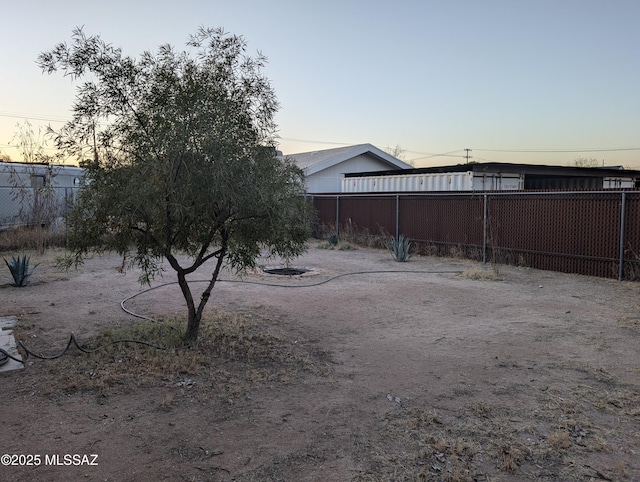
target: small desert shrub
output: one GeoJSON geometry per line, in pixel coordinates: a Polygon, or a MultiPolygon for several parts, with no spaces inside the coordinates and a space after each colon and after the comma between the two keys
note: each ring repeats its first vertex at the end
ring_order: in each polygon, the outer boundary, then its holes
{"type": "Polygon", "coordinates": [[[393,256],[396,261],[401,262],[406,262],[409,258],[409,253],[411,245],[410,239],[400,235],[401,236],[391,238],[390,248],[393,256]]]}
{"type": "Polygon", "coordinates": [[[38,265],[39,263],[35,265],[30,270],[30,256],[25,255],[21,257],[19,255],[17,258],[12,256],[12,260],[10,262],[3,258],[12,275],[14,281],[13,285],[17,287],[25,287],[28,283],[31,276],[34,270],[38,265]]]}

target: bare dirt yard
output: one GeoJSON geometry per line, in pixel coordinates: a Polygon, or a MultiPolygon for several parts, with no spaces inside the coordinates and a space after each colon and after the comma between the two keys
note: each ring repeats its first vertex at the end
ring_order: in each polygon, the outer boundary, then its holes
{"type": "MultiPolygon", "coordinates": [[[[110,343],[117,338],[144,339],[165,346],[175,334],[176,319],[185,313],[183,299],[170,270],[147,291],[137,283],[138,271],[119,272],[123,260],[114,255],[96,256],[77,271],[59,272],[48,252],[26,288],[0,286],[0,316],[18,316],[15,336],[35,353],[53,355],[62,351],[73,331],[82,347],[107,346],[87,355],[72,346],[65,355],[52,361],[29,357],[24,369],[0,374],[2,436],[0,454],[40,455],[39,464],[0,466],[0,479],[19,481],[380,481],[384,480],[501,481],[546,480],[640,480],[640,315],[639,284],[502,266],[496,268],[462,260],[418,256],[400,264],[382,249],[328,250],[315,243],[293,265],[312,270],[297,277],[268,275],[258,270],[239,278],[228,272],[214,290],[198,346],[161,350],[136,343],[110,343]],[[122,300],[129,311],[155,320],[136,318],[120,309],[122,300]]],[[[193,279],[206,278],[210,271],[204,268],[193,279]]],[[[260,260],[262,265],[275,266],[278,261],[260,260]]]]}

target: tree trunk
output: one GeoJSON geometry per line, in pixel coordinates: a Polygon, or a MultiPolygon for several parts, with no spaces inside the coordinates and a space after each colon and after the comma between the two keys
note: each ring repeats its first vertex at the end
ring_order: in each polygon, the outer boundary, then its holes
{"type": "Polygon", "coordinates": [[[201,316],[197,316],[197,312],[195,307],[195,303],[190,289],[183,271],[178,271],[178,282],[187,305],[188,313],[187,330],[185,336],[188,342],[195,342],[197,339],[200,321],[201,316]]]}
{"type": "Polygon", "coordinates": [[[201,314],[198,314],[194,308],[193,313],[190,308],[189,315],[187,329],[185,336],[186,341],[190,344],[194,343],[197,341],[201,319],[201,314]]]}
{"type": "MultiPolygon", "coordinates": [[[[216,266],[212,275],[212,277],[202,294],[200,302],[196,311],[195,304],[187,285],[186,289],[189,293],[189,298],[188,300],[185,294],[189,311],[187,330],[185,336],[188,343],[193,343],[197,340],[201,321],[204,309],[210,297],[212,289],[213,289],[218,278],[226,252],[226,249],[223,248],[217,257],[216,266]]],[[[183,294],[186,292],[183,288],[183,294]]]]}

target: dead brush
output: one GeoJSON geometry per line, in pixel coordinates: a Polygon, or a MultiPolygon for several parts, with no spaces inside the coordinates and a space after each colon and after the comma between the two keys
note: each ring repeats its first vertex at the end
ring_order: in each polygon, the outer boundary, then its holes
{"type": "MultiPolygon", "coordinates": [[[[490,405],[485,402],[475,402],[468,405],[459,416],[442,419],[430,407],[404,407],[400,410],[391,410],[380,419],[378,433],[368,433],[367,445],[358,448],[367,454],[362,456],[370,462],[366,470],[356,480],[442,480],[461,481],[482,480],[478,474],[486,476],[488,481],[505,476],[526,478],[532,466],[567,481],[565,469],[575,455],[584,451],[601,451],[607,441],[598,434],[599,430],[582,413],[582,405],[549,392],[549,399],[536,410],[536,424],[529,423],[525,415],[523,428],[514,425],[514,413],[506,407],[490,405]]],[[[581,469],[579,478],[587,474],[587,469],[581,469]]]]}
{"type": "Polygon", "coordinates": [[[168,411],[171,409],[174,401],[174,397],[170,394],[165,394],[159,404],[159,407],[161,410],[168,411]]]}
{"type": "Polygon", "coordinates": [[[373,234],[369,228],[362,228],[357,226],[352,223],[351,219],[347,219],[345,223],[341,224],[337,230],[335,224],[328,226],[324,225],[318,226],[314,233],[314,238],[324,240],[317,245],[318,248],[323,249],[352,250],[358,247],[362,247],[387,250],[389,235],[379,226],[380,235],[373,234]]]}
{"type": "Polygon", "coordinates": [[[487,417],[491,414],[492,410],[493,410],[491,406],[484,402],[476,402],[470,407],[470,411],[476,416],[483,417],[487,417]]]}
{"type": "Polygon", "coordinates": [[[555,452],[559,452],[564,451],[570,447],[571,447],[572,443],[569,432],[565,430],[563,431],[556,431],[550,434],[548,438],[548,442],[551,449],[555,452]]]}
{"type": "Polygon", "coordinates": [[[588,377],[596,380],[607,385],[615,385],[619,382],[616,376],[609,373],[608,371],[601,367],[595,366],[589,363],[578,365],[575,370],[585,373],[588,377]]]}
{"type": "Polygon", "coordinates": [[[187,377],[198,377],[208,379],[224,393],[244,393],[251,384],[270,382],[289,382],[303,373],[323,375],[330,371],[329,365],[306,352],[302,343],[295,344],[268,332],[261,326],[241,316],[222,313],[204,320],[198,342],[191,346],[185,345],[182,336],[185,327],[178,320],[167,320],[154,323],[143,322],[128,326],[107,329],[94,338],[81,343],[84,349],[97,351],[87,354],[76,351],[46,362],[49,373],[44,391],[50,395],[90,391],[106,396],[160,383],[172,384],[187,377]],[[138,340],[146,343],[125,342],[121,340],[138,340]],[[225,360],[222,365],[216,360],[225,360]]]}
{"type": "Polygon", "coordinates": [[[62,247],[66,246],[66,236],[64,231],[54,229],[47,227],[34,226],[32,227],[21,227],[3,230],[0,231],[0,251],[15,251],[34,250],[41,254],[47,249],[54,247],[62,247]]]}
{"type": "Polygon", "coordinates": [[[498,467],[502,470],[508,472],[513,472],[517,470],[520,464],[520,460],[522,453],[516,448],[512,446],[503,445],[500,452],[498,460],[498,467]]]}
{"type": "Polygon", "coordinates": [[[614,319],[620,325],[629,328],[636,329],[640,329],[640,317],[619,316],[614,319]]]}
{"type": "Polygon", "coordinates": [[[503,281],[504,279],[500,274],[495,271],[490,272],[482,269],[476,268],[472,268],[467,270],[466,270],[459,274],[460,277],[463,278],[476,281],[503,281]]]}
{"type": "Polygon", "coordinates": [[[368,434],[367,443],[359,447],[370,454],[371,465],[367,470],[362,472],[354,479],[359,482],[373,480],[439,480],[455,482],[469,481],[473,480],[473,471],[477,449],[474,443],[454,435],[452,427],[442,421],[433,409],[412,407],[407,409],[390,411],[382,419],[382,428],[375,438],[368,434]],[[388,440],[394,440],[392,451],[388,442],[388,440]]]}

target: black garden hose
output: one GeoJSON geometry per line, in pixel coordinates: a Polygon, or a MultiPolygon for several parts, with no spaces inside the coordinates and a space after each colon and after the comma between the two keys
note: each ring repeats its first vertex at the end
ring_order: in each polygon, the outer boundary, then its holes
{"type": "MultiPolygon", "coordinates": [[[[166,350],[166,348],[158,346],[142,340],[126,339],[119,339],[100,346],[94,349],[88,349],[81,346],[78,342],[73,331],[65,348],[59,353],[55,355],[48,355],[38,354],[28,349],[22,341],[19,342],[20,347],[25,351],[26,355],[24,361],[18,359],[9,355],[13,360],[20,361],[23,363],[31,357],[46,360],[51,360],[59,358],[65,354],[71,346],[72,344],[80,351],[87,354],[93,353],[112,345],[124,343],[132,343],[139,344],[162,350],[166,350]]],[[[5,351],[0,349],[3,353],[5,351]]]]}
{"type": "MultiPolygon", "coordinates": [[[[11,355],[4,350],[0,348],[0,365],[2,365],[10,359],[23,363],[31,357],[46,360],[51,360],[59,358],[67,352],[72,344],[80,351],[87,354],[96,352],[108,346],[123,343],[134,343],[143,345],[160,350],[166,350],[166,348],[152,344],[142,340],[126,339],[116,340],[93,349],[88,349],[81,346],[72,332],[65,348],[59,353],[55,355],[48,355],[38,354],[28,349],[22,341],[19,341],[19,345],[24,351],[26,355],[24,360],[11,355]]],[[[416,271],[408,270],[386,270],[384,271],[365,271],[345,273],[337,275],[319,282],[301,285],[291,285],[275,284],[256,281],[236,280],[217,280],[217,282],[221,282],[251,284],[281,288],[307,288],[319,286],[330,282],[339,278],[348,276],[393,273],[442,274],[456,274],[462,272],[460,270],[416,271]]],[[[176,282],[168,282],[157,286],[146,289],[124,299],[120,304],[122,309],[127,313],[132,316],[153,322],[157,321],[148,317],[132,312],[125,307],[125,303],[140,295],[156,289],[178,283],[176,282]]],[[[211,280],[193,280],[188,283],[209,282],[211,280]]]]}
{"type": "MultiPolygon", "coordinates": [[[[463,270],[439,270],[433,271],[411,270],[383,270],[379,271],[362,271],[345,273],[337,275],[315,283],[296,285],[292,285],[268,283],[257,281],[220,279],[215,282],[250,284],[266,286],[277,288],[309,288],[319,286],[330,282],[342,277],[360,275],[376,274],[395,273],[432,274],[459,274],[463,270]]],[[[120,304],[123,311],[132,316],[154,322],[157,320],[136,313],[126,308],[125,303],[141,295],[160,288],[179,283],[177,281],[173,281],[154,286],[134,294],[122,300],[120,304]]],[[[189,283],[195,283],[210,282],[211,280],[203,280],[190,280],[189,283]]]]}

